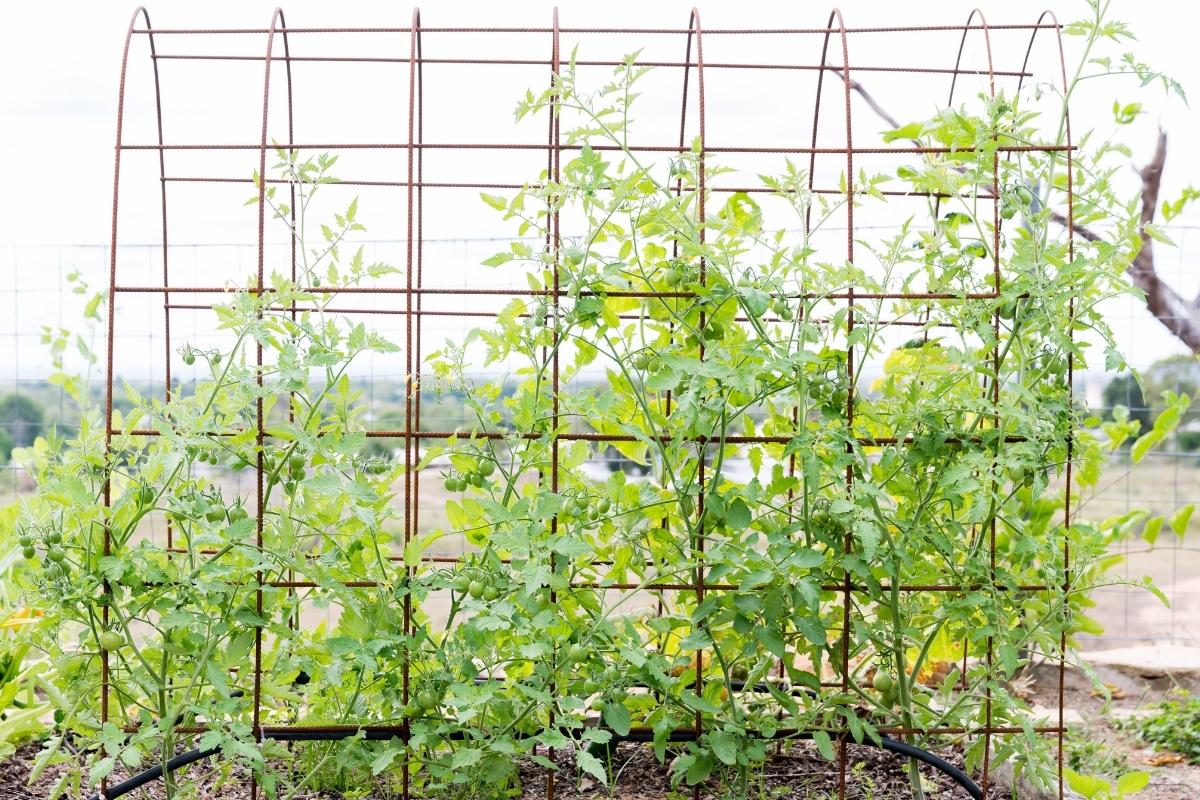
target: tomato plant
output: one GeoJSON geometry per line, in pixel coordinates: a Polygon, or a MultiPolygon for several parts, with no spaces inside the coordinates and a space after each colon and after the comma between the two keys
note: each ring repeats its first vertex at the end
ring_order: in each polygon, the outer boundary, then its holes
{"type": "MultiPolygon", "coordinates": [[[[422,440],[421,471],[441,463],[446,525],[414,531],[396,486],[415,477],[368,448],[366,408],[351,367],[368,354],[397,352],[398,344],[331,306],[331,288],[356,288],[394,273],[347,243],[361,228],[355,199],[327,225],[306,224],[311,198],[331,182],[336,157],[279,150],[276,169],[297,198],[260,183],[260,200],[298,243],[297,279],[271,273],[266,291],[235,291],[214,307],[216,326],[233,344],[217,349],[182,345],[178,356],[202,378],[161,401],[127,388],[130,412],[86,416],[74,440],[42,439],[32,455],[40,489],[21,511],[24,556],[40,565],[39,598],[60,632],[43,643],[64,665],[72,711],[62,723],[89,744],[89,780],[166,759],[191,737],[251,769],[269,795],[389,774],[407,763],[418,792],[459,796],[500,795],[515,780],[518,756],[554,769],[546,750],[571,751],[580,769],[607,783],[606,748],[637,730],[662,760],[673,747],[673,780],[695,785],[717,775],[745,786],[775,736],[806,735],[831,759],[837,739],[876,740],[890,730],[1026,730],[990,736],[992,765],[1011,760],[1036,783],[1054,775],[1053,749],[1007,681],[1035,655],[1060,657],[1064,638],[1085,627],[1086,592],[1103,578],[1105,548],[1136,520],[1066,521],[1067,499],[1094,489],[1107,453],[1141,432],[1127,420],[1089,420],[1073,399],[1068,375],[1096,361],[1123,366],[1097,305],[1130,290],[1121,275],[1136,249],[1139,229],[1104,177],[1106,150],[1067,154],[1063,105],[1047,114],[1025,96],[984,96],[884,135],[919,142],[924,153],[892,174],[842,174],[843,196],[811,193],[807,170],[788,161],[760,180],[766,195],[711,191],[724,169],[700,141],[661,164],[628,147],[625,134],[645,69],[631,55],[601,88],[579,87],[573,63],[544,91],[519,102],[517,120],[553,112],[562,122],[563,164],[510,195],[481,198],[514,226],[514,241],[483,264],[516,271],[528,286],[486,323],[426,357],[419,391],[460,396],[471,422],[443,441],[422,440]],[[891,234],[831,252],[820,237],[843,213],[886,203],[885,182],[927,202],[891,234]],[[301,770],[277,769],[286,751],[259,730],[274,724],[390,726],[408,737],[366,744],[360,736],[303,750],[301,770]],[[1111,240],[1073,243],[1053,219],[1072,193],[1113,223],[1111,240]],[[608,445],[648,474],[592,480],[579,468],[608,445]],[[240,495],[200,465],[254,470],[255,491],[240,495]],[[455,566],[424,557],[435,541],[455,535],[471,545],[455,566]],[[295,624],[306,604],[337,610],[326,627],[295,624]],[[172,527],[172,547],[152,544],[145,532],[157,520],[172,527]],[[735,478],[729,464],[744,457],[751,477],[735,478]],[[773,228],[767,202],[790,215],[773,228]],[[107,721],[81,697],[107,703],[107,721]]],[[[1138,458],[1163,438],[1190,400],[1170,396],[1171,412],[1132,446],[1138,458]]],[[[970,766],[982,764],[984,737],[963,735],[970,766]]]]}

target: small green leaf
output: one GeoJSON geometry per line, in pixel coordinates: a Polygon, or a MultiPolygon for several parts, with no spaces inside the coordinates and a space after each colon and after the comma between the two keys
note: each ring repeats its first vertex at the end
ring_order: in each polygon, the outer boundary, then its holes
{"type": "Polygon", "coordinates": [[[709,734],[709,743],[713,752],[722,763],[733,766],[737,762],[738,740],[734,735],[722,730],[718,730],[709,734]]]}
{"type": "Polygon", "coordinates": [[[705,753],[696,753],[694,759],[689,766],[686,773],[686,780],[689,786],[694,786],[706,780],[710,775],[715,764],[713,760],[705,753]]]}
{"type": "Polygon", "coordinates": [[[730,527],[736,530],[743,530],[750,525],[752,518],[750,510],[744,501],[740,498],[736,498],[726,509],[726,521],[730,527]]]}
{"type": "Polygon", "coordinates": [[[481,191],[480,195],[486,204],[495,209],[501,211],[507,210],[508,203],[506,199],[500,196],[489,194],[481,191]]]}
{"type": "Polygon", "coordinates": [[[1187,504],[1176,511],[1172,516],[1169,523],[1171,528],[1178,537],[1182,538],[1186,535],[1190,519],[1193,513],[1195,508],[1194,504],[1187,504]]]}
{"type": "Polygon", "coordinates": [[[1119,777],[1116,784],[1118,792],[1122,795],[1130,794],[1138,792],[1148,786],[1150,779],[1150,775],[1145,772],[1137,771],[1124,774],[1119,777]]]}
{"type": "Polygon", "coordinates": [[[1160,516],[1156,516],[1147,521],[1142,532],[1142,537],[1146,542],[1152,546],[1154,545],[1165,520],[1160,516]]]}
{"type": "Polygon", "coordinates": [[[897,140],[914,140],[919,138],[923,131],[924,127],[922,123],[914,122],[893,130],[885,131],[882,133],[884,143],[890,143],[897,140]]]}
{"type": "Polygon", "coordinates": [[[813,739],[821,756],[828,761],[834,761],[835,755],[830,735],[825,730],[817,730],[813,732],[813,739]]]}
{"type": "Polygon", "coordinates": [[[785,655],[785,643],[781,634],[777,628],[771,627],[759,627],[756,631],[756,636],[761,644],[770,652],[778,658],[783,658],[785,655]]]}
{"type": "Polygon", "coordinates": [[[1144,233],[1152,239],[1173,247],[1177,245],[1161,228],[1151,223],[1145,223],[1142,228],[1144,233]]]}
{"type": "Polygon", "coordinates": [[[631,714],[624,704],[618,701],[605,703],[603,711],[603,718],[606,724],[619,736],[624,736],[629,733],[631,726],[631,714]]]}
{"type": "Polygon", "coordinates": [[[578,765],[581,769],[594,777],[603,785],[608,785],[608,776],[603,764],[598,758],[592,755],[585,750],[579,750],[576,754],[576,760],[578,765]]]}

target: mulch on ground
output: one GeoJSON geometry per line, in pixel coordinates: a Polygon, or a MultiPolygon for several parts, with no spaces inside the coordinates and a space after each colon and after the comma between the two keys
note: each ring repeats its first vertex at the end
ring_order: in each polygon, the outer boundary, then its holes
{"type": "MultiPolygon", "coordinates": [[[[669,761],[660,764],[647,744],[620,744],[613,757],[614,787],[607,787],[586,776],[578,777],[569,753],[558,753],[559,770],[555,779],[555,797],[561,800],[597,800],[614,796],[626,800],[662,800],[693,796],[690,788],[671,789],[669,761]]],[[[783,800],[824,800],[837,797],[840,777],[836,763],[826,762],[809,743],[796,743],[771,760],[756,776],[755,784],[744,791],[750,796],[783,800]]],[[[845,795],[848,800],[911,800],[906,760],[873,747],[850,747],[845,795]]],[[[43,800],[66,769],[66,765],[51,766],[31,787],[27,782],[40,747],[28,744],[0,766],[0,800],[43,800]]],[[[231,777],[215,769],[191,769],[188,780],[199,780],[199,797],[227,800],[249,800],[248,782],[240,774],[231,777]]],[[[967,800],[969,795],[940,772],[922,766],[929,800],[967,800]]],[[[520,764],[521,800],[532,800],[545,797],[545,769],[525,760],[520,764]]],[[[701,787],[700,797],[712,800],[730,797],[734,787],[723,786],[714,781],[701,787]]],[[[154,781],[129,797],[158,800],[164,797],[161,781],[154,781]]],[[[296,800],[335,800],[334,796],[322,793],[298,795],[296,800]]],[[[949,751],[940,754],[950,762],[962,766],[961,752],[949,751]]],[[[988,795],[989,800],[1006,800],[1010,795],[996,786],[988,795]]],[[[362,800],[393,800],[393,792],[372,794],[362,800]]]]}

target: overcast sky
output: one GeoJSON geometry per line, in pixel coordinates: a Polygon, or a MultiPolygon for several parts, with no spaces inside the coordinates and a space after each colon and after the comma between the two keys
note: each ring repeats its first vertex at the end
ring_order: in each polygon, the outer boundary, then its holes
{"type": "MultiPolygon", "coordinates": [[[[0,309],[14,309],[0,335],[15,335],[58,314],[21,301],[21,287],[51,289],[64,268],[79,266],[103,283],[103,257],[45,246],[108,243],[111,233],[113,151],[118,75],[131,3],[42,0],[6,4],[0,39],[0,151],[7,185],[0,198],[0,268],[14,271],[0,286],[0,309]],[[18,280],[16,269],[39,275],[18,280]]],[[[1157,124],[1172,137],[1163,195],[1171,198],[1186,184],[1200,185],[1200,164],[1185,144],[1200,141],[1200,70],[1194,34],[1199,14],[1193,4],[1114,0],[1115,17],[1128,21],[1141,41],[1132,47],[1142,59],[1178,78],[1195,96],[1192,109],[1153,90],[1142,97],[1149,111],[1127,135],[1138,162],[1147,158],[1157,124]]],[[[304,141],[403,141],[407,110],[407,65],[324,65],[296,63],[297,139],[304,141]]],[[[168,142],[257,142],[261,120],[262,62],[160,62],[168,142]]],[[[513,128],[510,110],[524,88],[545,85],[545,67],[469,71],[449,66],[426,74],[426,141],[541,141],[545,124],[513,128]]],[[[796,73],[778,73],[762,83],[742,71],[710,72],[709,140],[804,145],[811,118],[811,90],[796,73]]],[[[234,185],[207,193],[172,183],[172,242],[253,242],[253,213],[240,205],[250,187],[234,185]]],[[[602,2],[559,2],[561,26],[684,27],[692,4],[675,0],[609,0],[602,2]]],[[[276,3],[262,0],[209,0],[203,3],[162,2],[148,6],[154,27],[266,27],[276,3]]],[[[700,5],[704,28],[822,27],[829,11],[825,4],[741,1],[700,5]]],[[[461,0],[422,7],[423,26],[547,26],[552,3],[461,0]]],[[[293,0],[284,6],[291,27],[407,26],[412,9],[395,3],[293,0]]],[[[157,239],[157,162],[153,153],[136,153],[125,160],[121,242],[151,243],[157,239]]],[[[946,37],[851,36],[851,64],[951,67],[956,43],[946,37]]],[[[965,4],[849,0],[841,6],[848,26],[960,24],[971,8],[965,4]]],[[[819,38],[712,37],[705,40],[706,61],[818,62],[819,38]]],[[[947,76],[895,79],[863,72],[857,76],[899,117],[928,116],[944,98],[947,76]]],[[[425,217],[426,236],[436,238],[506,235],[476,198],[431,199],[425,217]]],[[[544,58],[549,48],[547,35],[519,37],[440,35],[425,38],[426,56],[484,53],[498,57],[544,58]]],[[[131,54],[126,142],[154,141],[149,59],[143,36],[131,54]]],[[[521,156],[428,161],[427,180],[453,180],[483,174],[518,183],[536,177],[521,156]]],[[[293,55],[333,53],[408,57],[405,36],[292,38],[293,55]]],[[[1178,348],[1155,324],[1131,306],[1113,309],[1115,325],[1142,362],[1178,348]]],[[[1132,85],[1096,81],[1096,92],[1082,94],[1073,109],[1076,133],[1111,128],[1111,102],[1135,97],[1132,85]]],[[[205,156],[168,152],[168,174],[204,173],[246,178],[257,154],[244,152],[205,156]]],[[[160,53],[261,54],[265,35],[158,39],[160,53]]],[[[613,58],[643,45],[649,57],[681,58],[682,38],[635,42],[611,36],[586,42],[580,57],[613,58]]],[[[1161,254],[1168,275],[1189,293],[1197,290],[1200,231],[1180,230],[1181,251],[1161,254]]],[[[347,154],[340,166],[344,178],[403,178],[404,156],[396,150],[382,156],[347,154]]],[[[403,239],[403,216],[394,197],[363,197],[373,210],[367,238],[403,239]]],[[[981,7],[993,25],[1034,22],[1047,0],[984,0],[981,7]]],[[[677,97],[669,103],[650,100],[640,123],[677,135],[677,97]]],[[[435,252],[461,271],[489,253],[487,245],[456,244],[435,252]]],[[[275,74],[271,136],[283,138],[282,84],[275,74]]],[[[996,33],[998,66],[1012,68],[1017,38],[996,33]]],[[[1064,23],[1087,11],[1083,0],[1054,0],[1052,7],[1064,23]]],[[[34,369],[35,357],[14,368],[7,344],[0,341],[0,365],[17,377],[34,369]]],[[[863,106],[855,106],[856,127],[876,134],[882,127],[863,106]]],[[[968,42],[966,65],[982,67],[980,42],[968,42]]],[[[208,264],[198,257],[190,268],[202,275],[208,264]]],[[[1181,222],[1195,226],[1200,217],[1193,209],[1181,222]]],[[[152,281],[154,259],[146,259],[147,281],[152,281]]],[[[244,249],[225,256],[245,259],[244,249]]]]}

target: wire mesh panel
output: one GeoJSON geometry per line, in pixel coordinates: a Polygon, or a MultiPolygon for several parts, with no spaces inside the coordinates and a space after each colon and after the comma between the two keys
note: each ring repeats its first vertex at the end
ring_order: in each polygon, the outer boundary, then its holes
{"type": "MultiPolygon", "coordinates": [[[[914,449],[944,460],[944,470],[999,475],[1007,446],[1032,442],[1024,421],[1003,419],[1009,181],[1024,158],[1066,164],[1054,201],[1069,222],[1072,213],[1072,141],[929,141],[904,128],[880,138],[860,80],[938,108],[1002,101],[1035,82],[1066,85],[1059,27],[1049,14],[1032,24],[989,26],[976,11],[962,25],[848,27],[836,10],[823,27],[704,30],[694,11],[683,28],[425,27],[289,28],[278,11],[265,29],[153,29],[144,9],[133,16],[123,62],[118,111],[107,371],[107,441],[114,452],[136,452],[139,438],[174,436],[169,419],[128,426],[115,409],[123,327],[152,309],[163,329],[163,393],[167,402],[197,382],[196,353],[247,359],[260,389],[248,406],[225,410],[230,426],[178,444],[199,452],[210,448],[253,475],[218,523],[245,533],[254,582],[241,586],[228,668],[245,694],[228,708],[260,743],[358,736],[401,743],[402,792],[420,791],[438,698],[416,716],[413,699],[428,685],[424,650],[451,640],[461,598],[477,593],[469,580],[492,557],[509,581],[527,580],[533,568],[514,553],[480,545],[453,519],[499,467],[553,542],[535,591],[580,615],[623,593],[652,612],[629,623],[689,684],[670,727],[615,723],[631,741],[714,742],[718,682],[765,701],[839,697],[850,708],[872,690],[864,667],[861,622],[879,614],[874,597],[891,594],[896,607],[989,605],[991,623],[1038,601],[1056,612],[1070,586],[1071,433],[1064,431],[1066,519],[1049,530],[1056,556],[1028,572],[1036,582],[1009,584],[998,573],[1015,551],[994,512],[963,526],[977,563],[944,568],[917,560],[892,574],[890,582],[864,576],[888,532],[855,523],[855,497],[887,498],[908,476],[900,468],[914,449]],[[390,513],[400,522],[385,559],[376,565],[338,548],[334,517],[323,535],[331,543],[306,552],[311,533],[288,528],[292,500],[280,500],[288,482],[280,454],[300,439],[305,409],[275,380],[287,366],[263,342],[230,341],[212,311],[239,301],[256,302],[259,316],[387,326],[398,340],[370,356],[403,384],[401,406],[390,419],[348,416],[345,430],[319,430],[399,467],[390,513]],[[656,415],[698,414],[669,366],[714,379],[732,380],[712,365],[728,330],[756,330],[768,341],[799,323],[826,349],[809,353],[830,389],[820,408],[794,405],[768,424],[758,409],[721,412],[721,432],[685,438],[603,423],[604,393],[593,390],[630,365],[651,384],[656,415]],[[741,632],[773,661],[731,681],[725,654],[701,623],[706,609],[744,601],[736,626],[760,613],[768,588],[730,554],[748,494],[776,482],[781,536],[803,538],[820,557],[803,567],[820,599],[813,618],[791,621],[797,641],[741,632]],[[694,223],[697,241],[665,238],[655,279],[579,282],[577,268],[603,251],[603,238],[580,240],[587,216],[555,193],[618,161],[641,170],[641,160],[663,163],[663,188],[694,223]],[[396,613],[401,645],[370,662],[393,680],[394,708],[355,704],[346,719],[304,721],[304,701],[263,676],[300,669],[286,660],[287,630],[356,623],[354,603],[386,602],[396,613]],[[891,366],[877,356],[883,340],[911,359],[974,318],[970,347],[984,355],[964,367],[979,402],[963,412],[962,435],[933,439],[915,422],[899,430],[887,394],[891,366]],[[763,293],[762,306],[740,305],[733,314],[700,304],[693,319],[687,304],[723,292],[737,296],[735,263],[765,259],[764,250],[730,253],[730,262],[712,263],[717,245],[741,219],[800,213],[804,236],[794,252],[852,276],[834,290],[806,291],[802,282],[763,293]],[[363,194],[372,234],[400,242],[390,254],[399,271],[363,269],[351,284],[313,272],[300,227],[313,188],[325,197],[363,194]],[[470,328],[527,324],[541,417],[523,421],[503,378],[474,416],[451,414],[442,365],[516,373],[516,358],[493,359],[470,328]],[[902,275],[863,239],[918,212],[978,227],[956,284],[905,266],[902,275]],[[462,216],[473,224],[481,191],[488,206],[520,220],[513,197],[538,207],[511,252],[458,276],[428,256],[427,231],[462,216]],[[646,116],[625,115],[625,139],[607,140],[594,118],[590,131],[562,126],[578,109],[563,85],[592,86],[644,69],[646,116]],[[172,240],[203,241],[205,218],[172,209],[237,207],[251,193],[256,215],[244,230],[256,242],[255,264],[232,263],[219,247],[203,250],[204,263],[183,271],[167,260],[172,240]],[[674,566],[651,560],[634,565],[588,528],[604,529],[625,505],[663,491],[677,504],[636,535],[677,549],[674,566]],[[626,324],[687,345],[686,362],[648,363],[647,348],[597,357],[594,344],[562,332],[606,313],[614,330],[626,324]],[[897,188],[875,179],[924,158],[991,155],[970,174],[972,208],[935,186],[897,188]],[[230,138],[194,141],[185,125],[172,126],[169,71],[186,67],[212,72],[213,98],[191,98],[230,138]],[[127,74],[147,54],[154,113],[148,141],[124,131],[127,74]],[[127,220],[161,222],[161,258],[152,268],[122,262],[120,247],[127,220]],[[606,478],[616,500],[587,489],[587,461],[608,454],[657,485],[606,478]],[[363,97],[352,117],[305,93],[304,79],[326,71],[349,99],[363,97]],[[682,483],[655,478],[657,447],[692,471],[682,483]],[[534,140],[510,109],[523,99],[544,135],[534,140]],[[311,567],[272,567],[271,552],[303,552],[311,567]],[[449,88],[456,81],[487,88],[471,109],[449,88]],[[817,447],[809,436],[810,419],[838,434],[817,447]],[[880,42],[901,43],[905,63],[889,63],[880,42]],[[806,481],[816,481],[826,497],[814,511],[806,481]],[[289,230],[287,245],[271,245],[270,225],[289,230]],[[336,181],[311,180],[339,158],[336,181]],[[744,458],[752,471],[740,479],[727,459],[744,458]]],[[[958,682],[982,693],[974,725],[917,726],[877,719],[873,730],[887,739],[957,737],[980,752],[985,793],[995,738],[1038,733],[1058,737],[1060,787],[1063,707],[1055,720],[1026,724],[992,715],[995,685],[967,675],[1015,657],[992,643],[997,631],[953,631],[938,646],[959,653],[958,682]]],[[[806,738],[818,734],[835,742],[839,797],[846,797],[851,743],[864,741],[854,711],[823,720],[782,721],[765,738],[806,738]]],[[[587,698],[606,688],[582,685],[561,655],[586,641],[578,629],[526,658],[547,663],[545,694],[587,698]]],[[[122,670],[104,651],[101,720],[137,730],[122,670]]],[[[203,546],[166,513],[155,544],[180,563],[197,553],[222,558],[218,545],[203,546]]],[[[301,463],[285,496],[331,489],[301,463]]],[[[524,732],[529,738],[565,725],[553,705],[524,732]]],[[[1048,378],[1070,398],[1070,349],[1048,378]]],[[[479,684],[524,680],[517,668],[479,671],[479,684]]],[[[1066,636],[1043,655],[1058,661],[1060,698],[1066,636]]],[[[748,546],[743,557],[771,561],[770,545],[748,546]]],[[[371,383],[364,374],[345,376],[346,394],[371,383]]],[[[175,727],[181,737],[203,735],[205,721],[175,727]]],[[[337,223],[352,230],[357,200],[337,223]]],[[[643,685],[644,705],[652,709],[659,696],[643,685]]],[[[546,794],[555,794],[555,772],[546,769],[546,794]]]]}

